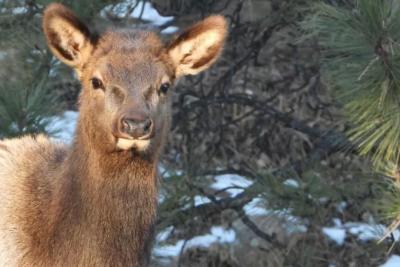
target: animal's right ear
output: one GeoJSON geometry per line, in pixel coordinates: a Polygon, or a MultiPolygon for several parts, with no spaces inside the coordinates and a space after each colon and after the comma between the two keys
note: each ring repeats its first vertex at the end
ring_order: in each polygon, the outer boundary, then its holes
{"type": "Polygon", "coordinates": [[[92,51],[93,47],[90,31],[84,23],[78,19],[76,15],[72,11],[61,4],[53,3],[48,6],[44,11],[43,26],[48,45],[55,56],[68,65],[78,69],[85,63],[92,51]]]}

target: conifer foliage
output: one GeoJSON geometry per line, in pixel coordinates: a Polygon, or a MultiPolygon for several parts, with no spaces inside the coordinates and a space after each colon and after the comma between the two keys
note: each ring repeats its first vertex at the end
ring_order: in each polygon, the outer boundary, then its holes
{"type": "MultiPolygon", "coordinates": [[[[384,171],[385,176],[398,177],[400,153],[400,12],[400,2],[395,0],[359,0],[351,4],[336,6],[318,3],[315,7],[315,11],[303,22],[303,27],[310,36],[315,36],[322,48],[323,64],[323,70],[327,81],[335,90],[340,101],[351,124],[350,130],[348,132],[351,140],[358,146],[360,154],[370,156],[377,170],[384,171]]],[[[395,202],[387,201],[387,211],[390,211],[389,217],[397,218],[400,213],[400,207],[393,207],[395,202]]],[[[397,183],[391,191],[389,198],[393,199],[394,194],[400,197],[397,183]]]]}

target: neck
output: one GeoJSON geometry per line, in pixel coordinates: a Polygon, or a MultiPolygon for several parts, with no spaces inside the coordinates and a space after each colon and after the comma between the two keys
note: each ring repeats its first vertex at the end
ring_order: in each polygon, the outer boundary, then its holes
{"type": "MultiPolygon", "coordinates": [[[[90,246],[95,256],[103,258],[103,262],[113,262],[117,267],[119,262],[124,266],[144,266],[150,247],[156,212],[157,183],[156,178],[156,168],[157,162],[135,155],[129,151],[108,153],[100,149],[84,133],[80,124],[78,127],[77,134],[70,154],[65,164],[64,179],[64,184],[60,191],[64,193],[57,206],[64,215],[59,217],[63,219],[59,226],[75,226],[71,241],[80,247],[90,246]]],[[[60,236],[61,240],[69,237],[60,236]]],[[[72,230],[68,230],[70,236],[72,230]]]]}

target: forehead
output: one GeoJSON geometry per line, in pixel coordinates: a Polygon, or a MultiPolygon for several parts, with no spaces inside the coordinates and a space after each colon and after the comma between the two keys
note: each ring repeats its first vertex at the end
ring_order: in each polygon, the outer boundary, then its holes
{"type": "Polygon", "coordinates": [[[126,82],[139,82],[142,80],[149,80],[159,79],[163,76],[170,76],[172,69],[169,65],[164,51],[162,42],[155,33],[145,31],[131,30],[115,30],[109,31],[102,35],[97,44],[92,58],[94,67],[93,72],[99,72],[107,79],[111,79],[126,82]]]}

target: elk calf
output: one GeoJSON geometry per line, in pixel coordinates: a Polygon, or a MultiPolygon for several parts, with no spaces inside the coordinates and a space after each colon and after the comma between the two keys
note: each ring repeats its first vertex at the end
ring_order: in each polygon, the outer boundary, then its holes
{"type": "Polygon", "coordinates": [[[60,4],[50,4],[44,12],[43,27],[49,47],[56,57],[76,70],[82,86],[82,91],[79,98],[80,112],[76,133],[71,147],[53,143],[43,135],[0,141],[0,266],[147,266],[153,237],[153,227],[156,215],[157,179],[156,167],[170,124],[171,88],[176,79],[187,74],[196,74],[208,68],[218,57],[222,49],[226,35],[226,22],[222,16],[211,16],[193,26],[165,46],[155,33],[130,29],[110,30],[99,36],[92,34],[84,23],[77,18],[72,11],[60,4]]]}

